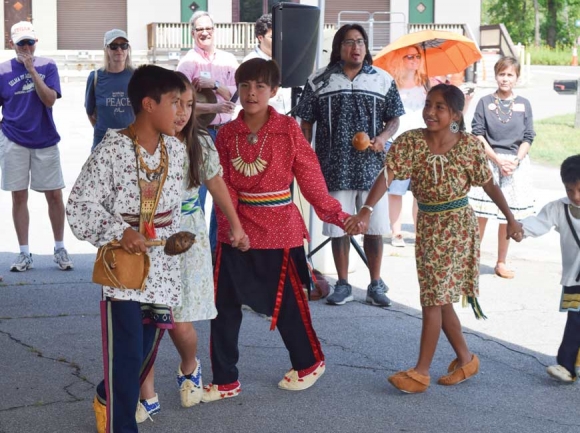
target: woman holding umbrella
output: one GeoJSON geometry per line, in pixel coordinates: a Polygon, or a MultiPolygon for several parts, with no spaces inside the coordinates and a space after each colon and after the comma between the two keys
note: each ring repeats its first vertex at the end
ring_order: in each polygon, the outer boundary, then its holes
{"type": "MultiPolygon", "coordinates": [[[[520,65],[514,57],[503,57],[495,64],[494,69],[498,88],[494,93],[483,97],[477,105],[472,123],[472,133],[477,136],[484,145],[495,181],[500,187],[516,219],[520,220],[533,214],[534,201],[530,189],[532,183],[528,153],[535,136],[531,106],[528,100],[514,93],[513,89],[520,75],[520,65]]],[[[478,218],[480,236],[482,240],[488,219],[499,220],[498,241],[498,256],[494,272],[501,278],[514,278],[515,272],[506,267],[509,240],[506,235],[506,218],[489,197],[481,188],[473,188],[468,196],[478,218]]]]}
{"type": "MultiPolygon", "coordinates": [[[[397,50],[392,62],[392,71],[405,111],[405,115],[401,116],[399,129],[392,138],[393,142],[400,133],[423,126],[422,111],[429,86],[429,80],[423,72],[424,66],[420,46],[413,46],[402,48],[397,50]]],[[[402,203],[402,197],[409,188],[410,179],[393,181],[389,188],[389,215],[392,233],[391,244],[395,247],[406,247],[401,231],[402,223],[401,219],[402,203]]],[[[413,205],[413,217],[416,222],[417,207],[415,199],[413,205]]],[[[386,151],[390,148],[392,142],[387,142],[386,151]]]]}

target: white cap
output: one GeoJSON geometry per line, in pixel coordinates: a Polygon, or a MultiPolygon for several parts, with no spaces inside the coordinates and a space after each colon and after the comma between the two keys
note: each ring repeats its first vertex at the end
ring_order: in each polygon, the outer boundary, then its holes
{"type": "Polygon", "coordinates": [[[11,39],[13,43],[17,43],[23,40],[37,40],[37,38],[33,27],[31,23],[27,21],[22,21],[13,25],[11,29],[11,39]]]}
{"type": "Polygon", "coordinates": [[[122,38],[128,41],[129,41],[126,32],[122,30],[118,29],[113,29],[111,30],[106,32],[104,36],[104,46],[106,47],[116,39],[118,38],[122,38]]]}

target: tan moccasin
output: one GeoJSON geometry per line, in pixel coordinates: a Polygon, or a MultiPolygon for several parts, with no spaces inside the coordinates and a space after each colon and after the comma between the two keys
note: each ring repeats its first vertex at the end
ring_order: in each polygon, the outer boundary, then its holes
{"type": "Polygon", "coordinates": [[[452,362],[449,366],[448,370],[450,373],[441,377],[437,383],[446,386],[450,386],[458,384],[463,382],[471,377],[475,376],[479,371],[479,358],[474,354],[471,361],[465,365],[461,367],[457,367],[457,360],[452,361],[452,362]]]}

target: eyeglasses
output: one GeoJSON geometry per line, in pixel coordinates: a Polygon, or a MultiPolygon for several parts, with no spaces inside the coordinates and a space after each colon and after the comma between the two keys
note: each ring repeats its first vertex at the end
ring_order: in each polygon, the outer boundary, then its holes
{"type": "Polygon", "coordinates": [[[198,28],[195,28],[195,31],[200,33],[205,31],[206,32],[210,33],[211,32],[214,30],[214,27],[202,27],[198,28]]]}
{"type": "Polygon", "coordinates": [[[112,43],[108,45],[108,46],[110,50],[115,51],[119,48],[120,48],[124,51],[128,49],[129,47],[129,43],[112,43]]]}
{"type": "Polygon", "coordinates": [[[26,45],[30,46],[34,46],[36,44],[36,40],[30,39],[24,39],[26,40],[22,40],[16,43],[17,46],[22,47],[26,45]]]}
{"type": "Polygon", "coordinates": [[[342,42],[342,45],[350,47],[356,46],[355,45],[360,47],[365,45],[365,40],[363,39],[355,39],[357,40],[351,39],[347,39],[342,42]]]}
{"type": "Polygon", "coordinates": [[[414,59],[419,60],[421,60],[421,54],[417,54],[413,55],[406,55],[402,58],[410,61],[414,59]]]}

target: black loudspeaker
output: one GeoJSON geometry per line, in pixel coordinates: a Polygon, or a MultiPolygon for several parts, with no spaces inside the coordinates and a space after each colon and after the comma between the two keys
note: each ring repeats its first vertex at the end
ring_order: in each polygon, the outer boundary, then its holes
{"type": "Polygon", "coordinates": [[[273,58],[278,64],[281,70],[281,87],[300,87],[304,85],[313,70],[317,50],[319,29],[320,9],[317,7],[292,3],[283,2],[272,7],[273,58]]]}

